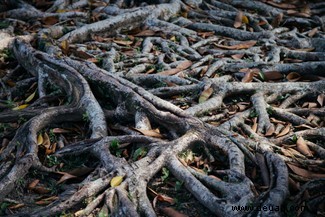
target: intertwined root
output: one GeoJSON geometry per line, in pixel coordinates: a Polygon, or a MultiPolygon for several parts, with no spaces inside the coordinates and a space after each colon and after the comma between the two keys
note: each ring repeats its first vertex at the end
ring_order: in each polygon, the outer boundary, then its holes
{"type": "MultiPolygon", "coordinates": [[[[46,207],[28,212],[33,216],[53,216],[72,209],[81,208],[74,215],[85,216],[100,212],[109,213],[113,216],[156,216],[157,210],[147,192],[154,192],[150,187],[161,171],[168,170],[212,214],[219,216],[241,216],[245,215],[280,216],[283,212],[272,209],[253,209],[242,211],[241,207],[281,207],[290,194],[288,184],[303,173],[310,179],[323,177],[322,174],[308,173],[300,167],[323,166],[325,151],[318,140],[324,141],[324,123],[319,117],[324,116],[323,99],[325,83],[320,77],[324,68],[323,38],[300,38],[300,32],[277,28],[276,23],[269,24],[271,17],[284,11],[261,2],[244,2],[242,7],[264,13],[264,17],[247,12],[246,17],[250,22],[253,32],[233,28],[232,20],[238,15],[238,1],[228,1],[228,4],[217,1],[200,2],[183,1],[194,9],[179,1],[164,4],[144,6],[136,10],[121,9],[117,16],[82,26],[65,34],[62,26],[53,27],[40,31],[33,42],[43,46],[37,50],[26,41],[16,38],[12,45],[15,57],[30,76],[14,88],[1,91],[1,98],[5,97],[5,92],[15,95],[20,86],[25,87],[36,81],[39,99],[25,109],[16,111],[8,110],[0,113],[0,122],[16,122],[23,118],[28,120],[19,127],[9,143],[3,142],[0,154],[0,199],[6,201],[21,178],[27,177],[34,169],[48,174],[58,173],[59,167],[50,167],[42,161],[41,146],[38,137],[48,127],[59,126],[64,123],[85,122],[89,133],[71,143],[54,150],[49,156],[64,159],[73,156],[94,156],[91,172],[84,173],[81,181],[64,184],[64,190],[46,207]],[[94,41],[87,44],[105,50],[101,68],[93,63],[63,55],[68,52],[67,44],[80,43],[94,39],[99,35],[103,37],[121,32],[121,27],[134,29],[146,24],[146,32],[139,33],[139,38],[144,36],[139,53],[121,57],[124,51],[120,45],[127,42],[112,40],[108,43],[94,41]],[[293,70],[302,77],[312,74],[319,82],[292,82],[274,83],[260,82],[277,76],[282,79],[293,70]],[[321,45],[312,53],[290,50],[286,46],[312,46],[316,41],[321,45]],[[56,105],[47,99],[52,95],[49,86],[57,88],[65,100],[56,105]],[[301,106],[303,100],[318,102],[322,108],[306,109],[301,106]],[[206,37],[212,33],[240,40],[224,45],[218,36],[206,37]],[[304,61],[295,64],[282,63],[283,56],[304,61]],[[169,18],[181,11],[188,14],[168,22],[169,18]],[[297,148],[301,154],[287,145],[303,143],[305,148],[297,148]],[[140,151],[134,158],[127,153],[132,150],[140,151]],[[237,103],[236,98],[244,97],[247,102],[237,103]],[[250,57],[254,62],[243,61],[242,56],[250,57]],[[211,19],[213,23],[199,23],[203,19],[211,19]],[[295,174],[290,177],[287,165],[295,174]],[[82,202],[90,199],[89,204],[82,206],[82,202]],[[230,74],[218,76],[219,71],[230,74]],[[238,78],[243,80],[256,82],[238,82],[238,78]],[[214,23],[223,21],[224,26],[214,23]],[[53,38],[58,38],[59,47],[53,38]],[[114,185],[117,179],[122,182],[114,185]],[[121,154],[121,149],[127,152],[121,154]]],[[[312,191],[323,184],[322,180],[312,180],[301,188],[300,196],[306,191],[312,191]]],[[[53,13],[61,19],[73,18],[85,19],[85,13],[53,13]]],[[[50,11],[61,7],[59,0],[47,12],[41,12],[34,8],[35,16],[43,19],[51,15],[50,11]]],[[[313,19],[294,18],[290,22],[307,23],[312,27],[318,26],[313,19]]],[[[17,11],[24,11],[29,4],[21,2],[16,11],[9,11],[8,16],[15,18],[17,11]]],[[[311,207],[318,208],[322,196],[315,194],[311,207]]],[[[105,6],[102,10],[110,11],[112,6],[105,6]]],[[[297,204],[301,203],[297,196],[293,199],[297,204]]],[[[318,7],[316,2],[310,7],[318,7]]]]}

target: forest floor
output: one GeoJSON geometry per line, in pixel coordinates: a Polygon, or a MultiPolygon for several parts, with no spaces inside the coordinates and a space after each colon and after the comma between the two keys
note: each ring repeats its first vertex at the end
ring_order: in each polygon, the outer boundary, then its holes
{"type": "Polygon", "coordinates": [[[0,216],[169,216],[173,217],[202,216],[325,216],[325,5],[325,1],[278,0],[243,1],[237,0],[173,0],[169,1],[99,0],[3,0],[0,4],[0,216]]]}

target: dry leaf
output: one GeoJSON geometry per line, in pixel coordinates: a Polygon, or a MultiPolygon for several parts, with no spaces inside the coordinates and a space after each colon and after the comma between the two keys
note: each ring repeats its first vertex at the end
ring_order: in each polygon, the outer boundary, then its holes
{"type": "Polygon", "coordinates": [[[176,204],[175,203],[175,200],[172,198],[168,196],[160,194],[159,193],[156,197],[158,198],[156,199],[162,202],[167,202],[171,204],[172,205],[176,204]]]}
{"type": "Polygon", "coordinates": [[[250,72],[245,73],[245,75],[242,79],[241,81],[245,83],[250,82],[252,81],[255,74],[253,71],[248,71],[250,72]]]}
{"type": "Polygon", "coordinates": [[[36,202],[34,202],[38,205],[47,205],[58,199],[58,197],[56,196],[52,196],[48,198],[45,198],[36,202]]]}
{"type": "Polygon", "coordinates": [[[279,26],[283,19],[283,13],[278,14],[272,21],[272,24],[271,25],[275,28],[279,27],[279,26]]]}
{"type": "Polygon", "coordinates": [[[223,45],[218,44],[214,43],[215,46],[219,48],[233,50],[247,49],[254,46],[255,45],[257,41],[248,41],[238,44],[229,46],[223,45]]]}
{"type": "Polygon", "coordinates": [[[65,129],[59,128],[53,128],[52,131],[54,133],[69,133],[70,131],[65,129]]]}
{"type": "Polygon", "coordinates": [[[67,55],[69,51],[69,44],[67,40],[63,40],[61,43],[61,47],[64,54],[67,55]]]}
{"type": "Polygon", "coordinates": [[[257,118],[255,118],[257,117],[253,118],[253,123],[254,123],[252,127],[252,131],[256,133],[257,131],[258,124],[257,123],[257,118]]]}
{"type": "Polygon", "coordinates": [[[268,128],[266,133],[265,136],[272,136],[274,134],[275,130],[275,128],[273,124],[271,124],[268,128]]]}
{"type": "Polygon", "coordinates": [[[266,1],[266,3],[279,8],[284,9],[295,9],[296,7],[295,5],[284,3],[277,3],[271,0],[270,1],[266,1]]]}
{"type": "Polygon", "coordinates": [[[287,80],[292,82],[297,81],[301,78],[301,75],[299,73],[295,72],[292,72],[290,73],[286,76],[287,80]]]}
{"type": "Polygon", "coordinates": [[[242,11],[238,11],[238,12],[235,19],[234,26],[235,28],[239,28],[242,24],[243,12],[242,11]]]}
{"type": "Polygon", "coordinates": [[[51,190],[42,186],[38,187],[34,187],[32,190],[36,193],[41,194],[46,194],[51,192],[51,190]]]}
{"type": "Polygon", "coordinates": [[[296,174],[303,177],[311,179],[318,178],[325,178],[325,174],[319,174],[311,172],[305,169],[303,169],[292,164],[287,163],[287,166],[296,174]]]}
{"type": "Polygon", "coordinates": [[[25,102],[28,103],[33,100],[34,96],[35,98],[36,91],[34,91],[31,95],[26,98],[25,102]]]}
{"type": "Polygon", "coordinates": [[[50,144],[50,139],[47,133],[45,132],[43,136],[43,141],[42,145],[46,147],[48,149],[49,148],[51,143],[50,144]]]}
{"type": "Polygon", "coordinates": [[[320,94],[319,96],[318,94],[317,101],[320,105],[322,107],[324,102],[325,94],[320,94]]]}
{"type": "Polygon", "coordinates": [[[283,78],[284,76],[283,74],[278,71],[267,71],[269,72],[265,72],[263,73],[265,78],[267,79],[265,80],[278,80],[283,78]]]}
{"type": "Polygon", "coordinates": [[[213,92],[213,88],[211,87],[209,88],[208,88],[202,92],[200,96],[198,102],[199,100],[199,103],[205,102],[212,94],[213,92]]]}
{"type": "Polygon", "coordinates": [[[235,54],[230,56],[232,57],[232,58],[236,60],[238,60],[242,58],[245,54],[235,54]]]}
{"type": "Polygon", "coordinates": [[[155,130],[148,130],[133,128],[135,130],[141,133],[146,136],[154,137],[159,138],[163,138],[163,137],[160,133],[155,130]]]}
{"type": "Polygon", "coordinates": [[[18,209],[26,205],[24,203],[20,203],[18,204],[12,205],[8,207],[10,210],[18,209]]]}
{"type": "Polygon", "coordinates": [[[170,217],[189,217],[186,215],[181,213],[170,207],[163,207],[165,208],[160,208],[161,211],[166,215],[170,217]]]}
{"type": "Polygon", "coordinates": [[[139,34],[133,35],[136,36],[153,36],[157,33],[155,31],[151,30],[144,30],[144,31],[137,33],[139,34]]]}
{"type": "Polygon", "coordinates": [[[172,75],[176,74],[181,71],[186,69],[192,65],[193,64],[192,62],[187,60],[188,61],[184,61],[180,63],[177,67],[172,69],[163,71],[156,74],[163,75],[172,75]]]}
{"type": "Polygon", "coordinates": [[[133,41],[119,40],[113,40],[113,42],[117,43],[115,44],[123,45],[127,46],[132,44],[133,42],[133,41]]]}
{"type": "Polygon", "coordinates": [[[30,190],[34,189],[39,182],[41,180],[38,179],[33,180],[28,186],[29,191],[30,190]]]}
{"type": "Polygon", "coordinates": [[[276,137],[276,138],[281,137],[289,133],[291,128],[291,124],[287,124],[287,125],[276,137]]]}
{"type": "Polygon", "coordinates": [[[63,175],[57,183],[58,184],[60,184],[67,180],[74,178],[77,178],[77,176],[69,174],[69,173],[64,172],[60,172],[60,174],[64,174],[63,175]]]}
{"type": "Polygon", "coordinates": [[[318,32],[318,28],[316,27],[312,29],[308,34],[309,37],[312,37],[318,32]]]}
{"type": "Polygon", "coordinates": [[[297,141],[296,143],[297,147],[297,150],[304,155],[308,157],[313,157],[313,155],[310,150],[306,143],[307,142],[303,139],[304,138],[300,136],[297,141]]]}
{"type": "Polygon", "coordinates": [[[123,180],[123,176],[117,176],[113,178],[112,178],[110,182],[111,187],[115,187],[120,185],[121,184],[123,180]]]}
{"type": "Polygon", "coordinates": [[[46,25],[52,25],[56,24],[59,20],[57,16],[47,16],[49,17],[42,18],[42,22],[46,25]]]}

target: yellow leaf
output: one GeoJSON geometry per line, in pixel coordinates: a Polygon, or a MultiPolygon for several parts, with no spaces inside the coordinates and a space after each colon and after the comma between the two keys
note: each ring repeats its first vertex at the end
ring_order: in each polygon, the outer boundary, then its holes
{"type": "Polygon", "coordinates": [[[66,55],[68,53],[69,49],[69,44],[67,40],[63,40],[61,43],[61,47],[64,54],[66,55]]]}
{"type": "Polygon", "coordinates": [[[59,9],[55,12],[60,13],[68,12],[64,9],[59,9]]]}
{"type": "Polygon", "coordinates": [[[169,39],[172,41],[176,41],[176,37],[174,36],[173,36],[169,39]]]}
{"type": "Polygon", "coordinates": [[[27,103],[31,101],[33,101],[31,100],[35,97],[36,91],[34,91],[31,95],[26,98],[25,102],[27,103]]]}
{"type": "Polygon", "coordinates": [[[112,179],[110,182],[111,187],[115,187],[120,185],[121,184],[123,180],[123,176],[117,176],[113,178],[112,179]]]}
{"type": "Polygon", "coordinates": [[[44,142],[42,135],[43,134],[39,134],[37,138],[37,145],[39,145],[43,144],[43,140],[44,142]]]}
{"type": "Polygon", "coordinates": [[[212,94],[213,92],[213,88],[211,87],[207,89],[202,92],[199,98],[199,103],[205,102],[212,94]]]}
{"type": "Polygon", "coordinates": [[[249,22],[249,20],[247,16],[243,15],[242,18],[242,23],[248,24],[249,22]]]}
{"type": "Polygon", "coordinates": [[[24,104],[19,106],[18,106],[14,108],[11,109],[13,110],[20,110],[25,109],[28,105],[29,104],[24,104]]]}

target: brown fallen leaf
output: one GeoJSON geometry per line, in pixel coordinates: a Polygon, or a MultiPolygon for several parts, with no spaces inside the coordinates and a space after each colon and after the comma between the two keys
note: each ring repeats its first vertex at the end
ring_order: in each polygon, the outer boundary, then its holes
{"type": "Polygon", "coordinates": [[[318,95],[317,100],[317,101],[320,105],[322,107],[324,103],[325,95],[325,94],[321,93],[323,94],[318,95]]]}
{"type": "Polygon", "coordinates": [[[141,133],[146,136],[154,137],[159,138],[163,138],[163,136],[158,132],[156,131],[158,130],[145,130],[143,129],[131,128],[141,133]]]}
{"type": "Polygon", "coordinates": [[[44,23],[46,25],[52,25],[56,24],[59,20],[57,16],[48,16],[43,18],[42,19],[42,23],[44,23]]]}
{"type": "Polygon", "coordinates": [[[250,72],[245,73],[245,75],[242,79],[241,81],[245,83],[251,82],[252,81],[255,74],[253,71],[248,71],[250,72]]]}
{"type": "Polygon", "coordinates": [[[272,123],[268,128],[265,134],[265,136],[268,136],[266,137],[271,136],[274,134],[275,131],[275,127],[272,123]]]}
{"type": "Polygon", "coordinates": [[[283,13],[280,13],[277,15],[276,16],[272,21],[271,25],[275,28],[279,27],[281,22],[282,22],[283,18],[283,13]]]}
{"type": "Polygon", "coordinates": [[[219,48],[233,50],[247,49],[254,46],[257,42],[258,41],[248,41],[238,44],[229,46],[223,45],[218,44],[214,43],[215,46],[219,48]]]}
{"type": "Polygon", "coordinates": [[[232,57],[232,58],[236,60],[242,59],[242,57],[246,54],[235,54],[230,56],[232,57]]]}
{"type": "Polygon", "coordinates": [[[160,208],[161,211],[165,214],[170,217],[189,217],[186,215],[181,213],[170,207],[163,207],[165,208],[160,208]]]}
{"type": "Polygon", "coordinates": [[[252,131],[256,133],[257,131],[258,124],[257,123],[257,118],[255,117],[254,116],[253,121],[252,131]]]}
{"type": "Polygon", "coordinates": [[[291,124],[289,124],[291,123],[287,124],[285,128],[277,135],[276,134],[276,138],[281,137],[289,133],[291,128],[291,124]]]}
{"type": "Polygon", "coordinates": [[[318,32],[318,28],[316,27],[312,29],[308,34],[309,37],[312,37],[318,32]]]}
{"type": "Polygon", "coordinates": [[[266,79],[267,80],[278,80],[283,78],[284,76],[281,72],[277,71],[270,71],[266,72],[263,72],[264,76],[266,79]]]}
{"type": "Polygon", "coordinates": [[[50,139],[47,133],[45,132],[43,135],[43,141],[42,145],[46,147],[47,148],[49,148],[51,144],[50,139]]]}
{"type": "Polygon", "coordinates": [[[192,62],[187,60],[188,61],[184,61],[180,63],[177,67],[172,69],[163,71],[156,74],[163,75],[172,75],[176,74],[181,71],[186,69],[192,65],[193,64],[192,62]]]}
{"type": "Polygon", "coordinates": [[[24,203],[20,203],[18,204],[12,205],[8,207],[10,210],[18,209],[25,206],[25,204],[24,203]]]}
{"type": "Polygon", "coordinates": [[[59,128],[53,128],[52,131],[54,133],[70,133],[71,131],[65,129],[59,128]]]}
{"type": "Polygon", "coordinates": [[[292,72],[290,73],[286,76],[287,80],[291,82],[298,81],[301,77],[302,76],[298,73],[296,72],[292,72]]]}
{"type": "Polygon", "coordinates": [[[67,180],[74,178],[76,178],[78,177],[65,172],[61,172],[59,173],[64,175],[60,178],[61,179],[57,181],[57,184],[60,184],[67,180]]]}
{"type": "Polygon", "coordinates": [[[144,30],[140,32],[133,36],[153,36],[157,33],[155,31],[151,30],[144,30]]]}
{"type": "Polygon", "coordinates": [[[278,3],[271,0],[265,2],[268,4],[282,9],[295,9],[296,7],[295,5],[286,3],[278,3]]]}
{"type": "Polygon", "coordinates": [[[28,186],[28,189],[31,190],[36,187],[36,186],[39,182],[41,180],[38,179],[33,180],[28,186]]]}
{"type": "Polygon", "coordinates": [[[297,150],[301,153],[307,157],[313,157],[313,155],[306,143],[307,142],[303,139],[304,138],[300,136],[297,141],[296,143],[297,147],[297,150]]]}
{"type": "Polygon", "coordinates": [[[208,88],[202,92],[200,96],[198,102],[199,100],[199,103],[205,102],[212,94],[213,93],[213,89],[214,88],[210,87],[208,88]]]}
{"type": "Polygon", "coordinates": [[[239,10],[236,16],[234,24],[234,27],[237,28],[241,27],[242,24],[243,12],[239,10]]]}
{"type": "Polygon", "coordinates": [[[325,174],[320,174],[311,172],[307,170],[294,165],[289,163],[287,163],[287,166],[296,174],[303,177],[311,179],[318,178],[325,178],[325,174]]]}
{"type": "Polygon", "coordinates": [[[117,44],[127,46],[132,44],[133,42],[133,41],[119,40],[113,40],[113,42],[115,42],[117,44]]]}

